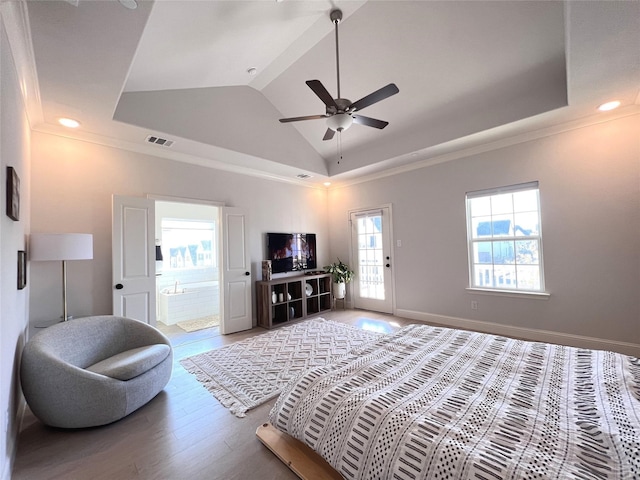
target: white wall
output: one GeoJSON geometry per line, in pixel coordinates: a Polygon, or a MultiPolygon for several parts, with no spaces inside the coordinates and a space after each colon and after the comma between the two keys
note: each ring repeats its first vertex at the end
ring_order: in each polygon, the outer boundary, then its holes
{"type": "Polygon", "coordinates": [[[26,250],[26,235],[29,230],[30,188],[30,132],[14,63],[9,47],[4,23],[0,21],[0,178],[2,186],[0,217],[0,403],[0,478],[9,479],[12,462],[15,453],[19,413],[24,406],[24,402],[20,393],[18,372],[20,356],[25,340],[28,317],[28,304],[29,286],[22,290],[17,290],[17,250],[26,250]],[[20,179],[20,221],[14,221],[5,215],[5,197],[6,171],[8,166],[12,166],[16,171],[20,179]]]}
{"type": "Polygon", "coordinates": [[[526,335],[533,334],[528,329],[544,330],[569,335],[562,340],[576,343],[575,335],[612,340],[611,348],[619,346],[616,342],[636,344],[640,350],[640,140],[640,115],[635,115],[460,159],[332,191],[329,195],[331,249],[333,257],[348,258],[347,210],[390,203],[393,207],[393,229],[396,240],[402,240],[402,248],[394,247],[394,264],[396,283],[396,313],[414,318],[433,319],[460,325],[460,318],[484,323],[465,322],[470,326],[488,330],[510,331],[500,326],[517,327],[511,331],[526,335]],[[465,192],[539,180],[540,191],[546,288],[551,295],[548,300],[472,294],[465,290],[468,285],[465,209],[465,192]],[[478,311],[470,310],[471,299],[478,301],[478,311]]]}
{"type": "MultiPolygon", "coordinates": [[[[209,169],[34,132],[33,137],[32,231],[84,231],[95,234],[95,257],[93,261],[69,262],[70,311],[74,316],[111,312],[111,194],[136,195],[154,194],[207,199],[247,208],[250,213],[252,272],[255,280],[260,278],[260,262],[264,254],[264,233],[268,231],[305,231],[318,233],[319,266],[337,257],[349,259],[347,210],[392,203],[395,240],[402,239],[402,248],[394,247],[393,263],[396,280],[396,313],[413,318],[454,322],[461,319],[469,325],[492,331],[501,326],[516,334],[531,336],[532,330],[558,333],[560,341],[575,343],[583,337],[608,340],[610,349],[640,343],[640,148],[637,137],[640,128],[640,116],[636,115],[413,171],[331,191],[326,203],[326,192],[209,169]],[[531,181],[540,181],[546,284],[551,296],[546,300],[473,294],[465,290],[468,283],[464,194],[469,191],[531,181]],[[471,299],[478,301],[478,311],[470,310],[471,299]]],[[[61,311],[59,267],[47,272],[44,264],[32,264],[31,321],[47,320],[61,311]]]]}
{"type": "MultiPolygon", "coordinates": [[[[206,168],[36,132],[32,142],[32,232],[78,232],[94,234],[94,260],[68,262],[68,305],[71,316],[112,313],[111,248],[111,198],[113,194],[134,196],[161,195],[224,202],[227,206],[242,207],[249,211],[252,272],[255,281],[261,278],[261,262],[265,253],[264,233],[268,231],[302,231],[318,233],[318,248],[321,263],[328,259],[328,238],[326,218],[326,191],[266,180],[206,168]]],[[[32,323],[52,319],[61,315],[60,265],[50,262],[36,262],[31,266],[33,274],[30,319],[32,323]]]]}

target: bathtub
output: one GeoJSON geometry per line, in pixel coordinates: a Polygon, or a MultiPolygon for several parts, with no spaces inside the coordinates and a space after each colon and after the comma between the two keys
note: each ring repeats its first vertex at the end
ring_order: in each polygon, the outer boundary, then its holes
{"type": "Polygon", "coordinates": [[[158,320],[166,325],[172,325],[179,322],[201,318],[219,313],[219,283],[216,281],[204,282],[186,284],[179,284],[177,289],[170,287],[165,288],[160,291],[158,297],[158,320]]]}

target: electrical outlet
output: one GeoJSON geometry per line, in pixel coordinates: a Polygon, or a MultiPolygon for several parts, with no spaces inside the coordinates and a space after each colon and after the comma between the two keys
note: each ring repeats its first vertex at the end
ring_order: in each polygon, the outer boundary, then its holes
{"type": "Polygon", "coordinates": [[[474,310],[478,310],[478,302],[474,300],[472,300],[471,303],[471,309],[474,310]]]}

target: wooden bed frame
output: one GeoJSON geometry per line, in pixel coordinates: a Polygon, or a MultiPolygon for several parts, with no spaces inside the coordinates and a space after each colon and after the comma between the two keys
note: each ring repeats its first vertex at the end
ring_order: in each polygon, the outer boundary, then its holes
{"type": "Polygon", "coordinates": [[[300,441],[277,429],[267,422],[257,428],[256,435],[261,442],[268,448],[300,478],[304,480],[330,479],[343,480],[342,476],[328,463],[319,455],[309,447],[300,441]]]}

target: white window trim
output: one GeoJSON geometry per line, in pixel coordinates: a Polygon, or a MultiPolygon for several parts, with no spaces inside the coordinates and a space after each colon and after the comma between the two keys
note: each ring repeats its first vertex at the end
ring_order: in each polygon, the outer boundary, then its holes
{"type": "Polygon", "coordinates": [[[541,300],[548,300],[551,295],[549,292],[543,292],[524,290],[512,290],[490,289],[475,287],[467,287],[466,290],[469,293],[484,295],[490,295],[517,298],[531,298],[541,300]]]}
{"type": "Polygon", "coordinates": [[[475,293],[503,296],[520,297],[536,297],[548,299],[550,295],[546,290],[544,274],[542,235],[539,183],[538,181],[505,186],[477,191],[467,192],[465,198],[465,211],[467,226],[468,281],[467,291],[475,293]],[[523,238],[532,238],[538,241],[540,273],[540,290],[509,289],[485,287],[477,287],[473,286],[475,271],[473,261],[473,244],[479,240],[473,240],[472,229],[472,220],[469,209],[469,200],[475,198],[497,195],[507,193],[513,193],[532,189],[538,190],[538,214],[540,219],[539,226],[539,234],[534,236],[522,237],[523,238]]]}

